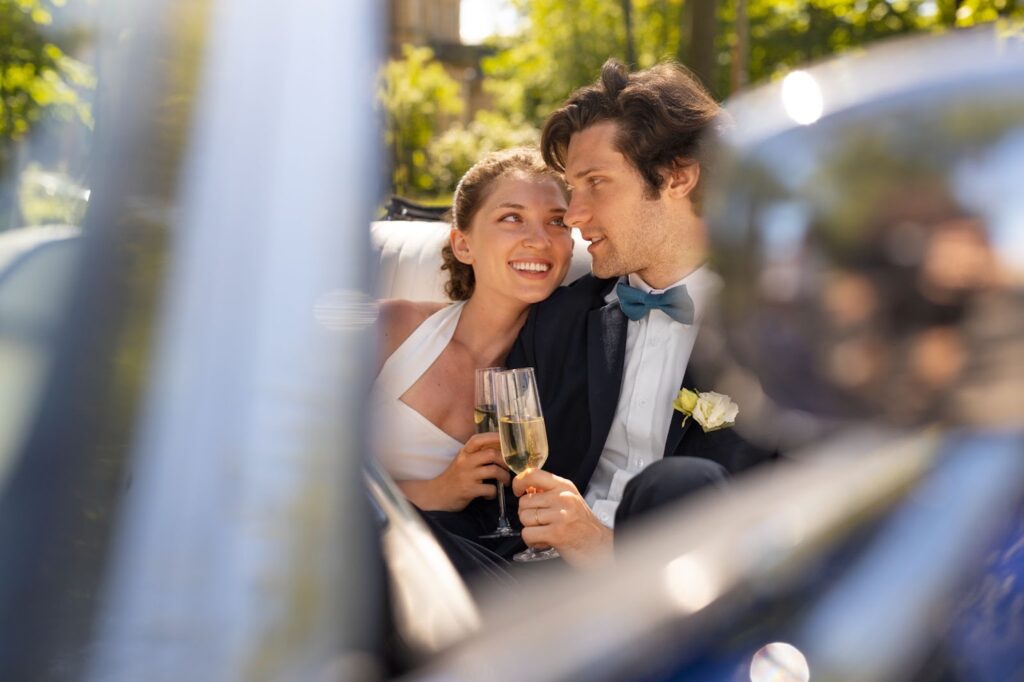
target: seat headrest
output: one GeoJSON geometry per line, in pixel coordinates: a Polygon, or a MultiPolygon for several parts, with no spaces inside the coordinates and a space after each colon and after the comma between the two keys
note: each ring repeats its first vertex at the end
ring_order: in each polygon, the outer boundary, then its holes
{"type": "MultiPolygon", "coordinates": [[[[441,250],[448,240],[450,227],[447,223],[419,221],[376,221],[371,224],[371,239],[379,259],[378,275],[376,292],[379,298],[397,298],[426,301],[448,301],[443,290],[448,274],[441,270],[441,250]]],[[[590,256],[586,249],[587,245],[577,230],[573,229],[574,248],[572,261],[569,271],[563,284],[567,284],[590,271],[590,256]]]]}

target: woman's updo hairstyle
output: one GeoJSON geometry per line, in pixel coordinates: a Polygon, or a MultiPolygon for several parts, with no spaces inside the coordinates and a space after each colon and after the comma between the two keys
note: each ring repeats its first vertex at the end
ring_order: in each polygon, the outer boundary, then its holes
{"type": "MultiPolygon", "coordinates": [[[[449,218],[453,228],[467,233],[478,210],[493,188],[495,181],[505,176],[522,174],[534,180],[550,179],[558,183],[564,194],[568,194],[561,176],[547,167],[539,151],[534,148],[523,147],[494,152],[485,156],[468,170],[457,185],[449,218]]],[[[442,269],[450,272],[444,291],[452,301],[468,300],[475,288],[475,276],[472,266],[461,262],[454,255],[451,244],[447,243],[442,250],[442,269]]]]}

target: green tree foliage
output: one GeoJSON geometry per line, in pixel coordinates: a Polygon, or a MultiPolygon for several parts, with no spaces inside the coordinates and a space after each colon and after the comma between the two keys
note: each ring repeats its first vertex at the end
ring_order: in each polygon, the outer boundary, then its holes
{"type": "Polygon", "coordinates": [[[488,152],[520,146],[536,146],[539,142],[539,132],[537,128],[527,124],[520,119],[513,119],[491,111],[479,111],[469,125],[457,123],[450,127],[429,145],[430,171],[441,194],[452,194],[461,176],[478,160],[488,152]]]}
{"type": "Polygon", "coordinates": [[[431,173],[427,152],[429,144],[438,132],[443,117],[459,114],[463,107],[459,83],[446,73],[442,65],[433,59],[433,52],[428,48],[419,48],[407,45],[403,47],[403,59],[389,61],[383,70],[378,90],[378,98],[385,112],[385,136],[392,158],[393,191],[401,195],[415,197],[428,197],[438,192],[437,183],[431,173]]]}
{"type": "MultiPolygon", "coordinates": [[[[747,71],[751,84],[778,77],[799,65],[861,47],[879,39],[912,33],[935,32],[992,21],[1002,16],[1024,17],[1024,6],[1018,7],[1015,0],[981,0],[958,2],[954,0],[817,0],[768,3],[764,0],[750,0],[748,4],[750,45],[748,62],[741,66],[747,71]]],[[[725,67],[731,65],[736,37],[734,4],[724,7],[721,13],[724,29],[720,37],[720,63],[725,67]]],[[[720,93],[729,94],[735,87],[728,79],[729,68],[721,68],[717,74],[716,85],[720,93]]]]}
{"type": "MultiPolygon", "coordinates": [[[[610,55],[626,60],[627,44],[622,2],[614,0],[517,0],[516,6],[529,20],[523,34],[506,39],[497,54],[484,60],[483,67],[490,81],[484,86],[494,98],[497,110],[506,115],[517,115],[537,125],[574,88],[594,80],[600,66],[610,55]]],[[[634,2],[632,20],[635,44],[641,52],[650,49],[649,42],[639,35],[644,31],[642,2],[638,0],[634,2]]]]}
{"type": "MultiPolygon", "coordinates": [[[[695,8],[710,3],[688,0],[633,0],[628,5],[635,66],[643,69],[669,57],[686,63],[713,23],[715,56],[706,85],[720,98],[728,97],[741,82],[755,83],[782,75],[793,67],[894,35],[967,26],[1006,16],[1024,17],[1024,5],[1016,0],[757,0],[746,0],[746,22],[749,45],[739,52],[738,0],[715,1],[716,22],[701,19],[695,8]],[[743,64],[733,63],[737,52],[748,55],[743,64]]],[[[498,52],[483,63],[497,110],[507,115],[518,115],[537,126],[573,89],[594,81],[604,60],[613,56],[625,61],[628,50],[624,0],[514,0],[527,20],[523,33],[497,42],[498,52]]]]}
{"type": "Polygon", "coordinates": [[[495,53],[483,59],[484,87],[492,101],[492,111],[478,113],[470,125],[456,124],[440,132],[438,111],[456,111],[447,98],[457,96],[457,85],[439,86],[441,67],[429,60],[429,51],[408,50],[404,61],[389,63],[388,89],[381,95],[388,113],[388,141],[395,153],[395,190],[419,197],[447,194],[470,164],[487,151],[537,140],[536,130],[572,90],[594,81],[605,59],[613,56],[642,69],[671,58],[701,71],[706,84],[717,97],[724,99],[739,87],[778,77],[799,65],[894,35],[944,30],[1007,17],[1024,17],[1024,4],[1017,0],[511,0],[526,20],[520,34],[490,41],[495,53]]]}
{"type": "Polygon", "coordinates": [[[45,113],[66,117],[76,116],[91,125],[90,111],[79,95],[79,89],[94,87],[93,76],[85,65],[66,55],[57,44],[46,37],[45,29],[52,21],[52,11],[64,4],[62,0],[0,0],[0,164],[4,154],[9,153],[10,143],[24,136],[35,122],[45,113]]]}
{"type": "Polygon", "coordinates": [[[18,198],[20,211],[25,225],[45,225],[49,224],[72,225],[81,225],[88,205],[88,190],[77,184],[65,173],[44,170],[39,163],[31,163],[21,172],[18,198]]]}
{"type": "Polygon", "coordinates": [[[750,4],[751,45],[749,71],[754,82],[786,72],[795,66],[893,35],[942,28],[941,13],[932,9],[936,3],[878,0],[816,0],[812,2],[779,4],[773,7],[763,2],[750,4]]]}
{"type": "MultiPolygon", "coordinates": [[[[83,90],[93,88],[95,84],[91,69],[67,55],[58,44],[60,37],[52,35],[51,25],[54,12],[64,4],[64,0],[0,0],[0,179],[17,170],[11,167],[15,148],[44,115],[67,120],[76,119],[91,127],[92,121],[90,108],[80,95],[83,90]]],[[[0,230],[22,221],[18,204],[18,183],[8,182],[0,186],[0,230]]]]}
{"type": "Polygon", "coordinates": [[[693,25],[687,14],[684,0],[549,0],[517,0],[517,5],[528,21],[523,33],[500,41],[498,53],[483,62],[484,70],[489,78],[487,89],[494,94],[498,110],[508,114],[516,114],[537,125],[574,89],[594,81],[604,60],[615,57],[638,68],[645,68],[667,59],[678,59],[687,54],[692,42],[693,25]]]}

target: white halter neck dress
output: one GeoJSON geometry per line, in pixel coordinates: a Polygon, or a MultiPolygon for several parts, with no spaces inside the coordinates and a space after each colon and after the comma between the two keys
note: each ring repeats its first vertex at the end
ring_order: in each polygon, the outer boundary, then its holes
{"type": "Polygon", "coordinates": [[[375,382],[371,396],[371,406],[378,457],[386,471],[396,480],[422,480],[436,477],[446,468],[463,445],[404,402],[399,399],[425,372],[436,360],[451,340],[463,309],[464,302],[458,302],[441,309],[422,322],[385,362],[375,382]]]}

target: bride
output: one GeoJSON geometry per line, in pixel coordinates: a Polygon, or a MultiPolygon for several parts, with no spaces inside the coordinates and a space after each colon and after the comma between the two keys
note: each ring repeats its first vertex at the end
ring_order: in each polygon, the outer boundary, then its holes
{"type": "MultiPolygon", "coordinates": [[[[381,302],[382,358],[374,388],[373,409],[377,420],[375,430],[381,462],[410,501],[425,512],[461,512],[474,500],[495,498],[494,478],[506,485],[510,479],[501,457],[496,433],[474,435],[474,370],[501,365],[525,320],[530,305],[548,297],[564,279],[569,267],[574,242],[563,218],[567,205],[567,190],[560,177],[547,168],[536,149],[515,149],[489,154],[470,169],[458,184],[453,200],[450,242],[443,250],[443,269],[450,273],[445,291],[454,303],[447,304],[394,300],[381,302]]],[[[463,527],[463,535],[476,533],[463,527]]],[[[492,527],[497,515],[491,509],[492,527]]]]}

